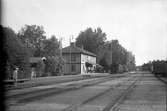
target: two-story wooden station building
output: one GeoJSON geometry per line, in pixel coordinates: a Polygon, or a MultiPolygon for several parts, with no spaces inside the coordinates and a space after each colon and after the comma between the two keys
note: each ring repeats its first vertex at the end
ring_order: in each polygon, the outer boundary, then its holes
{"type": "Polygon", "coordinates": [[[65,61],[65,63],[63,67],[63,74],[67,75],[68,74],[84,74],[91,70],[95,69],[96,63],[96,55],[83,49],[84,48],[80,48],[74,45],[76,44],[74,42],[70,44],[71,45],[62,49],[62,54],[63,58],[65,61]]]}

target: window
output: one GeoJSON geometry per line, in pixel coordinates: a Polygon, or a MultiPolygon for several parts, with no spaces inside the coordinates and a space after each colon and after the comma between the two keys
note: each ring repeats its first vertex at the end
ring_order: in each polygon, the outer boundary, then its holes
{"type": "Polygon", "coordinates": [[[71,61],[76,61],[76,55],[71,55],[71,61]]]}
{"type": "Polygon", "coordinates": [[[75,64],[72,64],[71,67],[71,71],[74,72],[76,71],[76,67],[75,64]]]}

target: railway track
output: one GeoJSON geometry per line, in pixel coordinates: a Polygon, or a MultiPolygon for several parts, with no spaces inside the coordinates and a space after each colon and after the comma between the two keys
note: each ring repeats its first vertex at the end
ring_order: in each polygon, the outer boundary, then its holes
{"type": "MultiPolygon", "coordinates": [[[[93,108],[93,110],[92,111],[114,111],[116,107],[126,96],[130,91],[132,91],[135,86],[135,83],[141,79],[137,77],[133,77],[131,78],[130,78],[126,81],[118,84],[115,86],[113,87],[117,88],[122,88],[120,87],[124,85],[122,84],[128,84],[128,86],[119,94],[115,96],[117,97],[111,97],[108,102],[104,106],[100,108],[100,107],[93,108]]],[[[108,89],[104,90],[104,91],[93,96],[77,104],[73,104],[66,108],[60,111],[91,111],[91,108],[89,106],[87,110],[88,103],[89,104],[91,104],[96,101],[101,102],[99,101],[104,102],[100,100],[102,99],[100,98],[108,98],[108,94],[106,93],[111,93],[114,88],[112,87],[114,86],[112,86],[108,89]]]]}
{"type": "MultiPolygon", "coordinates": [[[[25,93],[8,97],[8,101],[7,104],[8,106],[16,108],[18,111],[17,106],[21,106],[24,108],[25,105],[29,104],[38,103],[38,101],[45,101],[45,99],[50,98],[63,95],[67,95],[69,93],[71,94],[72,92],[73,96],[77,95],[76,96],[76,97],[73,101],[73,103],[68,105],[68,106],[57,111],[109,111],[112,109],[114,110],[117,105],[128,93],[130,91],[135,87],[135,83],[138,81],[140,76],[135,76],[127,75],[129,76],[124,76],[103,78],[99,78],[95,80],[87,82],[82,82],[79,84],[76,83],[68,84],[64,88],[60,89],[54,88],[46,89],[48,90],[44,89],[42,91],[38,92],[25,93]],[[105,86],[106,88],[104,90],[98,91],[93,95],[92,94],[88,94],[90,93],[87,89],[94,87],[96,87],[97,86],[105,86]],[[97,108],[93,107],[93,110],[90,110],[92,107],[91,103],[92,104],[96,103],[96,101],[101,102],[103,102],[103,98],[107,98],[107,102],[106,100],[103,105],[99,105],[100,106],[97,108]],[[85,90],[85,91],[89,93],[81,99],[81,96],[80,98],[81,100],[76,100],[78,95],[75,94],[77,94],[77,92],[81,92],[85,90]],[[113,93],[116,89],[121,89],[121,90],[114,94],[110,94],[113,93]],[[112,81],[116,81],[115,85],[109,83],[113,83],[114,82],[112,81]],[[106,86],[108,83],[109,87],[106,87],[106,86]],[[108,96],[110,95],[114,95],[112,97],[108,96]],[[118,81],[120,81],[121,82],[116,82],[118,81]]],[[[81,93],[82,96],[85,93],[81,93]]],[[[97,107],[98,105],[94,105],[97,107]]],[[[60,99],[55,99],[58,100],[60,99]]]]}
{"type": "MultiPolygon", "coordinates": [[[[129,110],[129,108],[132,110],[143,108],[143,104],[145,106],[144,110],[150,109],[150,111],[153,110],[153,105],[155,110],[156,109],[160,110],[165,108],[165,103],[166,103],[164,98],[166,93],[165,92],[165,85],[150,75],[139,73],[141,74],[133,74],[125,77],[115,78],[116,79],[111,78],[107,80],[100,83],[79,88],[80,86],[82,84],[78,84],[79,86],[75,85],[76,84],[71,84],[72,86],[71,87],[77,87],[75,90],[75,88],[71,90],[47,96],[41,97],[43,98],[38,97],[33,99],[28,102],[25,101],[29,99],[27,98],[20,98],[23,99],[16,103],[18,104],[12,105],[8,109],[8,111],[26,111],[24,110],[31,111],[47,111],[45,110],[54,111],[108,111],[129,110]],[[152,91],[152,93],[149,92],[152,91]]],[[[66,86],[70,87],[70,85],[66,86]]]]}
{"type": "Polygon", "coordinates": [[[29,92],[21,93],[22,94],[17,94],[5,97],[10,101],[13,100],[16,102],[9,102],[11,106],[12,105],[20,103],[27,103],[37,100],[50,96],[57,94],[61,94],[60,93],[62,94],[64,92],[77,90],[85,87],[91,86],[102,83],[108,81],[119,78],[124,77],[124,76],[125,75],[116,77],[109,76],[111,77],[96,78],[96,79],[92,81],[92,80],[84,82],[79,83],[81,84],[73,83],[69,84],[62,88],[52,87],[54,88],[42,89],[29,92]]]}

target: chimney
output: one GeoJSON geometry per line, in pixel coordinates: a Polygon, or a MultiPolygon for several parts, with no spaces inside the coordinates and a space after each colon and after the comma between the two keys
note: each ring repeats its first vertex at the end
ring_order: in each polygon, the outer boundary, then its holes
{"type": "Polygon", "coordinates": [[[75,47],[75,42],[71,42],[70,45],[70,46],[75,47]]]}

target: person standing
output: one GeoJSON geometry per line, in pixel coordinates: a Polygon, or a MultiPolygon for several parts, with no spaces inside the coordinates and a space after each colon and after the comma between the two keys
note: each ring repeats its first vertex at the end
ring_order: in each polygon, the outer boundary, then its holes
{"type": "Polygon", "coordinates": [[[18,74],[18,70],[20,69],[16,67],[13,73],[13,77],[15,86],[17,86],[18,74]]]}
{"type": "Polygon", "coordinates": [[[36,78],[35,68],[32,68],[31,77],[31,79],[36,78]]]}

